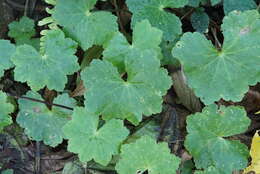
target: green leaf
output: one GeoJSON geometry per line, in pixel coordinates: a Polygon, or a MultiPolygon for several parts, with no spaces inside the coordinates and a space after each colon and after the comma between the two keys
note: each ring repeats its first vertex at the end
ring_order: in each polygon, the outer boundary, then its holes
{"type": "Polygon", "coordinates": [[[206,104],[210,104],[222,98],[225,100],[240,101],[248,90],[248,86],[254,83],[252,79],[259,75],[260,69],[260,28],[260,14],[254,10],[253,11],[239,12],[233,12],[224,18],[222,28],[224,36],[224,43],[220,52],[214,47],[210,41],[205,38],[202,34],[196,33],[185,33],[179,42],[177,43],[172,52],[173,56],[179,59],[184,67],[184,72],[188,80],[188,84],[194,91],[197,96],[206,104]]]}
{"type": "Polygon", "coordinates": [[[216,105],[212,104],[203,109],[202,113],[197,113],[192,115],[188,117],[187,122],[187,128],[188,134],[185,141],[185,146],[194,158],[195,163],[197,168],[202,169],[209,170],[215,168],[219,171],[218,174],[230,174],[234,170],[244,169],[247,165],[248,151],[247,146],[241,143],[237,140],[227,140],[223,137],[228,137],[233,135],[242,133],[247,130],[247,129],[250,124],[250,120],[247,116],[245,110],[239,107],[232,106],[226,108],[222,105],[218,110],[216,105]]]}
{"type": "Polygon", "coordinates": [[[91,113],[83,108],[75,108],[73,113],[72,120],[67,123],[64,127],[63,130],[65,134],[69,140],[68,145],[68,150],[75,153],[78,153],[81,161],[85,162],[89,161],[93,159],[97,162],[103,165],[107,165],[110,161],[112,159],[112,155],[118,154],[118,149],[123,140],[128,136],[129,132],[124,126],[122,121],[113,119],[107,122],[100,128],[98,128],[99,118],[98,116],[91,113]]]}
{"type": "Polygon", "coordinates": [[[17,47],[15,55],[11,59],[16,66],[14,70],[14,74],[15,80],[22,82],[27,82],[32,90],[36,91],[46,86],[50,89],[54,89],[59,91],[63,90],[67,81],[67,75],[70,75],[79,70],[79,66],[77,62],[77,57],[73,54],[76,52],[77,44],[72,40],[68,38],[65,38],[63,32],[59,30],[51,30],[42,38],[41,45],[41,51],[39,52],[29,45],[23,45],[17,47]]]}
{"type": "Polygon", "coordinates": [[[73,0],[75,1],[67,0],[59,0],[57,2],[53,16],[56,21],[62,26],[63,26],[65,31],[73,38],[78,41],[81,47],[85,50],[89,49],[93,45],[103,45],[110,37],[114,32],[118,31],[118,27],[115,16],[108,12],[101,11],[95,12],[91,12],[97,0],[73,0]]]}
{"type": "Polygon", "coordinates": [[[124,60],[124,63],[127,75],[127,79],[123,80],[118,72],[117,68],[107,61],[93,60],[89,67],[84,70],[81,75],[84,85],[87,89],[85,94],[86,100],[85,104],[91,112],[102,115],[104,119],[118,118],[127,119],[134,124],[138,124],[141,119],[143,114],[147,116],[161,112],[162,96],[166,94],[171,85],[171,80],[166,70],[160,67],[160,60],[157,58],[156,53],[151,50],[146,50],[141,54],[133,53],[132,56],[124,60]]]}
{"type": "Polygon", "coordinates": [[[159,46],[161,42],[162,36],[162,32],[158,29],[151,26],[148,20],[144,20],[142,21],[137,23],[134,28],[133,31],[133,39],[132,44],[129,44],[125,37],[120,33],[119,32],[115,34],[115,35],[108,44],[105,49],[104,54],[104,59],[110,61],[114,65],[119,68],[119,72],[124,72],[125,68],[124,65],[124,60],[132,56],[132,54],[136,53],[140,53],[140,55],[143,51],[150,50],[154,50],[158,53],[158,57],[161,57],[161,50],[159,46]]]}
{"type": "Polygon", "coordinates": [[[5,93],[1,92],[0,93],[0,112],[1,110],[0,117],[0,132],[2,132],[4,127],[11,124],[12,122],[12,118],[8,115],[14,111],[14,106],[12,104],[8,103],[7,102],[7,97],[5,93]]]}
{"type": "Polygon", "coordinates": [[[257,7],[257,6],[254,0],[224,0],[224,5],[223,3],[224,9],[224,11],[226,15],[230,12],[234,10],[240,11],[244,11],[254,9],[258,8],[257,7]]]}
{"type": "Polygon", "coordinates": [[[117,164],[116,169],[119,174],[130,174],[142,173],[147,170],[149,174],[173,174],[177,170],[180,163],[180,159],[174,155],[170,153],[170,149],[168,147],[167,143],[161,143],[157,144],[155,140],[148,136],[144,136],[136,141],[135,143],[127,144],[123,145],[121,149],[121,158],[117,164]]]}
{"type": "Polygon", "coordinates": [[[23,16],[19,21],[15,21],[11,23],[8,25],[9,29],[8,36],[14,38],[16,43],[16,45],[21,45],[26,44],[31,45],[38,50],[39,48],[39,39],[32,39],[32,38],[36,33],[36,32],[34,28],[34,20],[31,19],[25,16],[23,16]]]}
{"type": "Polygon", "coordinates": [[[1,78],[4,74],[4,70],[6,70],[11,68],[15,65],[10,61],[12,60],[10,60],[12,56],[15,52],[16,49],[14,45],[9,42],[11,41],[5,40],[0,40],[0,57],[1,61],[0,68],[0,76],[1,78]]]}
{"type": "MultiPolygon", "coordinates": [[[[211,3],[213,7],[214,5],[219,4],[221,2],[221,0],[211,0],[211,3]]],[[[244,0],[242,0],[243,2],[244,0]]],[[[226,1],[224,0],[224,1],[226,1]]],[[[240,1],[238,0],[238,1],[240,1]]],[[[237,1],[237,0],[236,0],[237,1]]]]}
{"type": "MultiPolygon", "coordinates": [[[[20,110],[16,121],[21,127],[25,128],[25,133],[32,139],[36,141],[43,141],[47,145],[54,147],[61,143],[64,137],[64,135],[62,131],[62,127],[68,122],[72,112],[60,107],[53,106],[51,111],[48,109],[45,104],[20,98],[18,101],[20,110]]],[[[75,106],[75,101],[71,98],[69,98],[68,94],[64,94],[57,97],[54,101],[54,103],[64,105],[71,107],[75,106]]],[[[40,94],[30,91],[29,91],[26,96],[35,99],[42,100],[40,94]]]]}
{"type": "Polygon", "coordinates": [[[201,0],[189,0],[188,6],[194,7],[198,7],[200,4],[201,0]]]}
{"type": "Polygon", "coordinates": [[[196,9],[196,10],[191,16],[191,23],[194,29],[198,32],[203,33],[207,33],[208,28],[209,24],[209,16],[205,13],[203,8],[199,8],[201,9],[196,9]]]}
{"type": "Polygon", "coordinates": [[[156,27],[160,29],[164,32],[163,35],[163,39],[166,40],[170,41],[174,40],[182,33],[181,22],[177,16],[164,10],[166,8],[179,8],[185,6],[188,2],[188,0],[134,0],[127,0],[126,2],[128,6],[128,7],[133,14],[132,21],[132,28],[138,22],[143,20],[144,19],[148,19],[152,26],[156,27]]]}

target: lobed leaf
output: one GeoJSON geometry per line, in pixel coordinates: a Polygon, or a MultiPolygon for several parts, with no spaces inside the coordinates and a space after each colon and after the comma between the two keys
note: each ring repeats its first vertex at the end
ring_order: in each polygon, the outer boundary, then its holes
{"type": "Polygon", "coordinates": [[[126,2],[130,11],[133,13],[132,22],[132,28],[136,23],[141,21],[145,19],[148,19],[152,26],[158,28],[164,32],[163,35],[163,39],[165,40],[172,41],[174,40],[182,33],[181,22],[178,17],[173,14],[166,11],[165,8],[179,8],[184,6],[188,4],[188,0],[135,0],[127,0],[126,2]]]}
{"type": "Polygon", "coordinates": [[[214,173],[223,174],[229,174],[235,170],[239,170],[245,168],[247,164],[248,152],[247,146],[243,144],[236,140],[227,140],[223,138],[226,137],[242,133],[247,130],[247,129],[250,124],[250,120],[247,116],[245,110],[238,107],[233,106],[225,108],[226,107],[221,106],[218,110],[216,105],[210,105],[203,109],[202,113],[197,113],[192,115],[188,117],[187,122],[187,128],[188,134],[185,141],[185,146],[194,158],[195,164],[198,169],[205,169],[204,173],[213,173],[209,171],[215,171],[214,173]]]}
{"type": "Polygon", "coordinates": [[[119,174],[125,174],[130,173],[128,174],[142,173],[147,170],[149,174],[172,174],[176,172],[180,163],[180,159],[174,155],[170,153],[170,150],[165,142],[157,144],[155,140],[148,136],[144,136],[130,144],[126,144],[122,146],[121,151],[119,162],[116,165],[116,169],[119,174]]]}
{"type": "Polygon", "coordinates": [[[1,62],[0,67],[0,76],[1,78],[4,74],[4,71],[13,67],[14,67],[14,65],[11,60],[11,58],[15,52],[16,49],[14,45],[9,42],[11,41],[5,40],[0,40],[0,58],[1,62]]]}
{"type": "Polygon", "coordinates": [[[129,132],[124,126],[122,121],[113,119],[107,122],[100,128],[98,124],[99,122],[99,117],[96,115],[91,113],[83,108],[75,108],[73,113],[72,120],[67,123],[64,127],[63,130],[66,136],[69,140],[68,145],[68,150],[75,153],[79,153],[79,157],[82,162],[87,162],[93,159],[97,162],[103,165],[107,165],[110,161],[113,155],[118,154],[118,150],[119,146],[129,133],[129,132]]]}
{"type": "Polygon", "coordinates": [[[166,70],[160,67],[160,61],[157,57],[157,54],[151,50],[142,52],[142,54],[134,53],[126,59],[124,60],[124,64],[127,75],[127,79],[125,80],[121,78],[116,67],[111,63],[105,60],[104,61],[98,60],[93,60],[89,67],[84,70],[81,75],[84,85],[87,89],[85,94],[86,100],[85,104],[91,112],[95,113],[98,115],[103,115],[103,118],[107,120],[113,118],[127,119],[134,124],[138,124],[142,118],[143,114],[148,116],[155,113],[159,113],[162,108],[162,96],[166,94],[171,85],[171,80],[166,70]]]}
{"type": "MultiPolygon", "coordinates": [[[[35,102],[21,98],[18,101],[20,110],[16,120],[19,125],[25,129],[25,133],[33,140],[38,141],[43,141],[47,145],[54,147],[61,143],[64,137],[64,135],[62,131],[62,127],[68,122],[71,115],[72,115],[72,111],[68,111],[68,110],[63,108],[59,108],[55,106],[52,107],[52,110],[50,110],[42,103],[35,102]]],[[[68,94],[64,94],[57,97],[54,101],[54,103],[59,104],[66,105],[70,107],[75,107],[75,101],[71,98],[69,98],[68,94]]],[[[29,91],[26,96],[36,99],[41,100],[41,96],[37,93],[29,91]]]]}
{"type": "Polygon", "coordinates": [[[118,27],[115,16],[108,12],[101,11],[95,12],[92,11],[97,0],[59,0],[56,4],[53,16],[57,23],[64,27],[64,29],[72,38],[76,40],[83,49],[86,50],[94,45],[103,45],[106,41],[110,39],[110,38],[114,32],[118,31],[118,27]]]}
{"type": "Polygon", "coordinates": [[[133,39],[132,44],[129,44],[125,37],[120,33],[119,32],[114,35],[114,36],[109,42],[105,49],[104,53],[104,59],[109,61],[119,69],[119,72],[125,72],[124,60],[130,57],[130,59],[132,55],[136,53],[140,53],[140,55],[143,51],[150,50],[156,50],[158,57],[161,57],[161,50],[159,46],[161,42],[162,36],[162,32],[156,28],[152,27],[147,19],[142,21],[137,23],[134,28],[133,31],[133,39]]]}
{"type": "Polygon", "coordinates": [[[76,51],[77,45],[74,41],[70,39],[65,37],[62,31],[58,30],[49,30],[46,35],[42,37],[41,50],[39,53],[36,49],[29,45],[23,45],[17,47],[16,52],[11,59],[16,66],[14,70],[14,74],[15,80],[22,82],[27,82],[33,91],[36,91],[46,86],[50,89],[54,89],[61,92],[64,88],[67,81],[67,75],[70,75],[79,70],[79,66],[77,62],[77,57],[74,55],[76,51]]]}
{"type": "Polygon", "coordinates": [[[210,104],[222,98],[225,100],[240,101],[248,90],[248,86],[256,83],[260,79],[259,75],[260,69],[260,57],[257,55],[260,55],[260,26],[259,13],[253,9],[253,11],[239,12],[233,12],[224,18],[222,27],[224,36],[224,41],[221,52],[214,47],[210,41],[205,38],[202,34],[196,33],[185,33],[173,49],[172,53],[174,57],[178,58],[184,67],[184,72],[187,77],[188,84],[194,91],[197,96],[206,104],[210,104]]]}
{"type": "Polygon", "coordinates": [[[1,92],[0,93],[0,133],[2,132],[4,127],[10,125],[12,122],[12,118],[8,115],[14,111],[14,106],[11,104],[7,102],[7,97],[5,93],[1,92]]]}

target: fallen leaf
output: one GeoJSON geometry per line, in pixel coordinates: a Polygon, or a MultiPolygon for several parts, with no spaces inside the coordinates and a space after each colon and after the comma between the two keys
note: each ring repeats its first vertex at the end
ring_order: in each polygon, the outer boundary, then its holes
{"type": "Polygon", "coordinates": [[[251,148],[250,153],[252,159],[251,164],[251,165],[244,170],[244,174],[248,174],[250,172],[254,172],[256,174],[260,174],[260,137],[258,133],[260,131],[257,131],[254,136],[252,140],[251,148]]]}

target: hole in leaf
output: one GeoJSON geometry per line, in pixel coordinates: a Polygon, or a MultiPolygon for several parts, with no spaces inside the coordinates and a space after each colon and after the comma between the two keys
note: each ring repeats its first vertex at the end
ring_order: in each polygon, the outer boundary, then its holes
{"type": "Polygon", "coordinates": [[[121,78],[126,82],[127,82],[127,78],[128,76],[126,72],[125,71],[122,75],[121,73],[121,78]]]}

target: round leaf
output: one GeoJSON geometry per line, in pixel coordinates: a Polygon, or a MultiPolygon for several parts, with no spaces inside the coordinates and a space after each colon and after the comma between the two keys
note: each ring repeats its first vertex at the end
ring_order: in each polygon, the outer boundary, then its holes
{"type": "Polygon", "coordinates": [[[185,146],[189,151],[194,158],[196,166],[199,169],[203,168],[211,172],[210,167],[213,171],[218,170],[220,174],[230,174],[233,170],[237,170],[242,169],[247,166],[248,151],[247,146],[243,144],[236,140],[227,140],[223,138],[226,137],[231,136],[235,134],[239,134],[247,130],[247,129],[250,124],[250,120],[247,116],[245,110],[238,107],[233,106],[225,108],[226,107],[220,107],[218,110],[216,105],[211,105],[203,109],[202,113],[197,113],[188,117],[187,122],[187,128],[188,134],[185,141],[185,146]]]}
{"type": "MultiPolygon", "coordinates": [[[[25,133],[32,139],[36,141],[43,141],[47,145],[54,147],[61,143],[64,137],[64,135],[62,131],[62,127],[67,123],[73,111],[69,111],[63,108],[59,108],[55,106],[52,107],[52,111],[48,109],[45,104],[24,99],[19,99],[18,101],[20,110],[17,117],[17,121],[21,127],[25,128],[25,133]]],[[[62,95],[57,97],[54,101],[54,103],[59,104],[65,104],[72,103],[66,106],[73,107],[75,102],[66,94],[62,95]],[[57,103],[57,101],[62,101],[61,103],[57,103]]],[[[41,100],[41,96],[37,93],[29,91],[26,96],[32,98],[41,100]]]]}
{"type": "Polygon", "coordinates": [[[180,163],[180,159],[174,155],[170,153],[170,149],[168,148],[168,144],[164,142],[157,144],[155,140],[148,136],[144,136],[133,143],[123,145],[121,149],[120,159],[116,166],[116,169],[119,174],[130,174],[142,173],[147,170],[149,174],[171,174],[175,173],[178,168],[180,163]]]}
{"type": "Polygon", "coordinates": [[[188,81],[188,85],[193,88],[196,95],[206,104],[210,104],[222,98],[225,100],[240,101],[248,90],[248,85],[255,83],[256,79],[259,80],[260,68],[260,14],[256,11],[248,11],[244,12],[233,12],[224,18],[222,28],[224,32],[224,43],[221,51],[219,51],[214,47],[210,41],[205,38],[202,34],[196,33],[185,33],[173,49],[172,54],[181,61],[184,67],[184,71],[188,81]]]}

